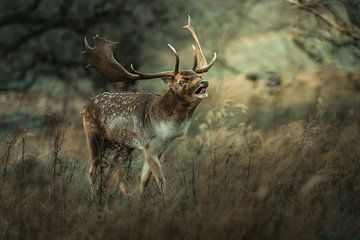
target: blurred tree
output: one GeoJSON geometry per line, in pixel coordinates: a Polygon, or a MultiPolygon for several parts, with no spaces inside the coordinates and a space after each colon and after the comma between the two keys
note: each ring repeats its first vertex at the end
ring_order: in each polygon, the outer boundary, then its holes
{"type": "Polygon", "coordinates": [[[305,21],[298,21],[297,26],[300,31],[295,32],[293,40],[296,46],[297,46],[302,50],[312,59],[317,62],[323,62],[327,53],[334,59],[338,58],[342,61],[346,62],[351,65],[354,62],[359,62],[360,58],[360,19],[359,14],[360,6],[360,2],[356,1],[336,0],[286,0],[290,3],[305,11],[303,17],[308,19],[305,21]],[[344,57],[339,56],[340,52],[345,52],[344,57]],[[308,16],[312,16],[315,21],[311,21],[308,16]]]}
{"type": "MultiPolygon", "coordinates": [[[[145,65],[155,68],[161,46],[165,47],[167,41],[186,39],[187,43],[192,40],[179,28],[186,22],[186,15],[190,13],[194,19],[195,24],[201,26],[201,40],[209,53],[215,48],[219,55],[217,63],[224,70],[238,74],[244,71],[237,62],[231,63],[225,52],[236,52],[231,41],[249,36],[253,39],[254,34],[260,33],[265,35],[272,31],[282,31],[290,29],[294,43],[316,62],[335,59],[339,62],[348,62],[354,66],[360,57],[359,37],[360,17],[360,6],[358,1],[336,0],[287,0],[304,11],[292,10],[285,1],[244,0],[240,1],[228,0],[219,1],[207,0],[192,1],[140,0],[96,0],[92,1],[80,0],[0,0],[0,71],[0,91],[13,90],[23,91],[31,88],[37,80],[46,77],[56,78],[78,91],[82,81],[76,79],[91,78],[94,88],[106,88],[108,81],[94,71],[84,68],[88,60],[80,54],[83,49],[83,39],[86,35],[91,43],[91,37],[97,33],[109,39],[120,42],[115,52],[116,58],[126,67],[133,62],[138,69],[145,65]],[[264,13],[273,12],[265,17],[264,13]]],[[[149,71],[168,70],[147,68],[149,71]]],[[[124,88],[130,88],[133,83],[128,83],[124,88]]]]}
{"type": "MultiPolygon", "coordinates": [[[[178,29],[178,19],[183,19],[187,12],[186,5],[187,1],[180,1],[172,2],[164,0],[154,0],[150,1],[140,0],[127,1],[123,0],[97,0],[93,1],[79,0],[0,0],[0,53],[2,57],[0,61],[0,91],[13,90],[23,91],[31,88],[39,77],[57,77],[76,89],[76,79],[92,74],[93,86],[103,88],[108,82],[93,71],[82,68],[87,64],[87,60],[80,53],[83,49],[83,39],[85,35],[89,38],[97,33],[112,40],[120,42],[116,51],[118,61],[127,66],[134,62],[137,66],[141,65],[141,55],[146,41],[158,34],[162,34],[173,29],[175,23],[178,29]]],[[[126,88],[134,83],[127,83],[126,88]]]]}

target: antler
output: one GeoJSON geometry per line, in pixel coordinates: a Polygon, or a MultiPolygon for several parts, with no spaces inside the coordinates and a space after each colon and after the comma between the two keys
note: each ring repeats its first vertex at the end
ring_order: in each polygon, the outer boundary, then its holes
{"type": "Polygon", "coordinates": [[[193,26],[191,26],[191,18],[189,14],[188,17],[188,24],[182,27],[185,29],[189,31],[191,35],[195,42],[195,46],[193,46],[193,48],[195,52],[196,61],[194,61],[193,70],[197,73],[203,73],[208,71],[212,66],[215,62],[216,58],[216,52],[214,52],[214,55],[212,59],[209,64],[208,64],[203,52],[203,51],[197,36],[194,30],[193,26]],[[197,65],[199,65],[199,69],[195,69],[197,68],[197,65]]]}
{"type": "MultiPolygon", "coordinates": [[[[90,63],[86,67],[86,68],[90,67],[94,68],[105,77],[109,79],[114,82],[119,82],[129,80],[141,80],[158,78],[165,77],[174,76],[174,72],[163,72],[152,74],[143,74],[134,70],[132,66],[131,66],[134,73],[131,73],[125,69],[122,65],[117,62],[113,55],[113,51],[118,43],[117,42],[113,42],[104,38],[100,37],[97,35],[93,37],[94,41],[94,47],[90,46],[86,38],[84,38],[85,49],[86,50],[82,52],[89,57],[90,63]]],[[[179,58],[175,50],[174,52],[176,55],[177,62],[175,70],[179,68],[179,58]]]]}
{"type": "MultiPolygon", "coordinates": [[[[176,59],[174,71],[169,71],[154,73],[143,73],[134,69],[133,65],[131,65],[131,72],[127,71],[121,64],[117,62],[113,55],[113,51],[118,43],[102,38],[97,35],[93,37],[94,43],[94,47],[90,46],[86,38],[84,39],[85,49],[84,53],[89,57],[90,63],[85,67],[92,67],[94,68],[105,77],[114,82],[118,82],[130,80],[141,80],[168,77],[173,77],[179,73],[179,62],[180,64],[179,56],[175,48],[168,44],[176,59]]],[[[209,70],[215,62],[217,56],[215,52],[213,57],[209,64],[207,62],[197,36],[191,24],[191,19],[188,14],[188,24],[182,28],[188,30],[195,42],[195,46],[193,45],[194,52],[195,52],[192,70],[197,73],[203,73],[209,70]]]]}
{"type": "Polygon", "coordinates": [[[90,46],[86,38],[84,38],[85,49],[86,50],[82,52],[87,55],[90,59],[90,63],[86,67],[86,68],[90,67],[94,68],[105,77],[109,79],[114,82],[125,80],[136,80],[140,78],[140,76],[136,74],[133,74],[129,72],[120,64],[116,61],[113,55],[113,51],[118,43],[107,40],[97,35],[93,37],[94,43],[94,47],[90,46]]]}
{"type": "Polygon", "coordinates": [[[179,65],[180,61],[179,56],[177,52],[174,47],[169,44],[168,45],[174,54],[176,59],[175,68],[173,72],[165,71],[167,72],[151,73],[143,73],[134,69],[133,65],[131,63],[131,70],[134,74],[135,73],[144,78],[156,78],[169,77],[173,77],[177,74],[179,73],[179,65]]]}
{"type": "Polygon", "coordinates": [[[192,45],[192,47],[194,51],[194,60],[192,70],[195,71],[196,71],[197,65],[197,58],[196,49],[194,45],[192,45]]]}

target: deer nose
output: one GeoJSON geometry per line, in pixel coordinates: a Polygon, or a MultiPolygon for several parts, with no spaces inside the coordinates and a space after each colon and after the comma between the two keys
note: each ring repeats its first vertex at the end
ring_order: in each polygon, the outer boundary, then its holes
{"type": "Polygon", "coordinates": [[[207,80],[201,80],[200,83],[202,85],[205,87],[209,87],[207,86],[209,85],[207,80]]]}

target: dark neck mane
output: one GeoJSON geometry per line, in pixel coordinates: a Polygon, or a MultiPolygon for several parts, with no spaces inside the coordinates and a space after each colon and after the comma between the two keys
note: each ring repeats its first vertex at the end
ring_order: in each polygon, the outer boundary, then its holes
{"type": "Polygon", "coordinates": [[[189,102],[184,98],[178,95],[170,88],[167,93],[154,103],[153,108],[153,113],[158,120],[173,121],[179,124],[187,120],[190,120],[195,109],[199,102],[193,103],[189,102]]]}

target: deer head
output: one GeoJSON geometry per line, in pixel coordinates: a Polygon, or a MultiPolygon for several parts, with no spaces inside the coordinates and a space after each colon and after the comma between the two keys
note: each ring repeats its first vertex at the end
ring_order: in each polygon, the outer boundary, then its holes
{"type": "Polygon", "coordinates": [[[216,52],[213,57],[209,64],[208,64],[197,36],[191,24],[191,19],[188,15],[188,24],[182,28],[189,31],[195,43],[193,46],[194,54],[194,62],[191,70],[181,71],[179,70],[180,62],[180,58],[175,48],[168,44],[175,57],[175,66],[173,71],[169,71],[153,73],[144,73],[136,70],[132,64],[130,72],[126,70],[123,66],[116,61],[113,55],[113,51],[118,43],[107,40],[96,35],[94,38],[94,47],[90,47],[85,37],[85,49],[84,53],[90,58],[90,64],[86,67],[93,67],[105,77],[109,79],[113,82],[118,82],[132,80],[146,80],[160,78],[167,83],[171,91],[173,91],[179,98],[189,102],[196,102],[208,96],[206,91],[208,86],[208,81],[202,79],[201,74],[206,72],[214,65],[216,58],[216,52]]]}

